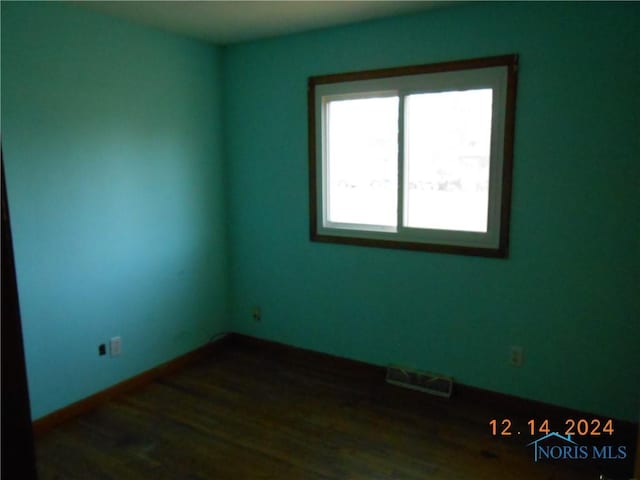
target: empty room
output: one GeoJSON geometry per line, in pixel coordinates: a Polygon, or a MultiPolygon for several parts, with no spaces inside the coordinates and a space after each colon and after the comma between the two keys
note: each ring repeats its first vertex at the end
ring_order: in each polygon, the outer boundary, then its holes
{"type": "Polygon", "coordinates": [[[2,297],[2,477],[7,479],[490,480],[629,480],[640,476],[640,2],[437,2],[419,1],[19,2],[1,1],[2,297]]]}

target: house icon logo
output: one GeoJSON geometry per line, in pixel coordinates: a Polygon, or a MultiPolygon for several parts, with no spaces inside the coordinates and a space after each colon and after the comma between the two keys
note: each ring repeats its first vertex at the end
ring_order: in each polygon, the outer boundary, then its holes
{"type": "Polygon", "coordinates": [[[575,458],[573,455],[580,452],[580,447],[575,441],[571,440],[571,435],[563,436],[556,432],[552,432],[528,444],[527,446],[534,446],[534,462],[537,462],[541,457],[557,459],[562,458],[575,458]],[[548,444],[555,439],[559,439],[559,441],[555,441],[553,445],[548,444]]]}
{"type": "Polygon", "coordinates": [[[628,457],[627,446],[623,445],[581,445],[574,441],[571,434],[564,436],[556,432],[552,432],[528,444],[527,447],[534,446],[534,462],[541,460],[586,460],[590,459],[605,460],[623,460],[628,457]]]}

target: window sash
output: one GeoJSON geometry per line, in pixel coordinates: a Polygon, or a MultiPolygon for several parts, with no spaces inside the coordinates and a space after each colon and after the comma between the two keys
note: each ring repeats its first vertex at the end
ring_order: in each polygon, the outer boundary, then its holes
{"type": "Polygon", "coordinates": [[[507,56],[444,64],[449,70],[439,71],[436,65],[408,67],[410,74],[402,74],[403,69],[396,69],[310,78],[309,104],[310,108],[310,164],[311,236],[312,240],[429,250],[490,256],[505,256],[508,236],[512,139],[513,135],[513,112],[515,101],[515,68],[517,57],[507,56]],[[404,123],[406,99],[409,95],[427,93],[472,90],[490,88],[493,92],[490,151],[487,232],[476,232],[409,227],[405,225],[407,193],[405,156],[406,136],[404,123]],[[326,139],[327,125],[326,110],[329,103],[336,100],[380,97],[399,96],[398,134],[397,227],[330,222],[327,215],[328,187],[326,139]],[[463,66],[470,62],[473,68],[468,69],[463,66]]]}

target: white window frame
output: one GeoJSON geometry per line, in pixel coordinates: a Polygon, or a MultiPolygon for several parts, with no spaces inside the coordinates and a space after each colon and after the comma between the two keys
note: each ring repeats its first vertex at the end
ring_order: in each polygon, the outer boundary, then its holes
{"type": "Polygon", "coordinates": [[[409,67],[313,77],[309,78],[309,136],[311,241],[343,243],[497,257],[507,257],[510,207],[517,62],[517,55],[504,56],[409,67]],[[493,91],[489,179],[487,232],[481,232],[403,227],[406,210],[403,204],[407,186],[404,176],[404,153],[406,138],[404,134],[404,99],[410,94],[470,90],[490,87],[493,91]],[[398,227],[389,227],[330,222],[327,217],[328,201],[326,135],[328,123],[327,104],[334,100],[379,97],[399,96],[398,183],[398,227]]]}

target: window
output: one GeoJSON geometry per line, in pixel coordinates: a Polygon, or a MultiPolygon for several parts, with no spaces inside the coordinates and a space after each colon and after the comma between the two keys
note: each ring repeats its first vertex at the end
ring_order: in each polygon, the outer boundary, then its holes
{"type": "Polygon", "coordinates": [[[316,241],[399,248],[499,257],[507,256],[510,205],[517,55],[504,56],[409,67],[311,77],[309,81],[309,131],[311,240],[316,241]]]}

